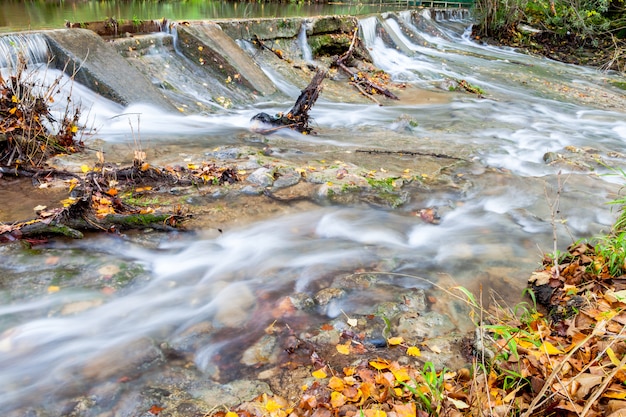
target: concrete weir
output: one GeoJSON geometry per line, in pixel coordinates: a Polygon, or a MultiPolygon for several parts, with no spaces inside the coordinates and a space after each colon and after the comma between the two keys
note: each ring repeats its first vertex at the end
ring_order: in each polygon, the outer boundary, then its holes
{"type": "MultiPolygon", "coordinates": [[[[0,34],[0,49],[9,59],[3,65],[10,65],[19,52],[39,63],[51,62],[54,67],[63,70],[77,81],[103,96],[120,104],[145,103],[168,109],[205,112],[232,105],[251,104],[261,99],[267,101],[284,94],[270,78],[266,65],[273,65],[275,71],[300,88],[305,87],[311,77],[312,61],[328,64],[331,58],[345,52],[351,44],[353,32],[359,28],[359,19],[351,16],[326,16],[310,18],[283,18],[241,19],[161,23],[145,26],[161,31],[157,33],[116,33],[115,37],[101,36],[85,27],[100,27],[87,24],[70,24],[64,29],[14,34],[0,34]]],[[[386,27],[385,18],[378,16],[376,20],[378,32],[393,32],[386,27]]],[[[402,50],[402,42],[387,36],[385,40],[402,50]]],[[[410,11],[410,18],[417,20],[422,19],[422,11],[410,11]]],[[[369,54],[364,47],[357,54],[369,61],[369,54]]]]}
{"type": "MultiPolygon", "coordinates": [[[[168,32],[159,34],[123,33],[113,39],[98,35],[95,31],[82,28],[94,26],[87,24],[69,24],[70,28],[33,32],[32,36],[44,38],[48,48],[48,58],[54,67],[63,70],[77,81],[103,96],[123,105],[142,102],[165,108],[181,108],[181,102],[176,100],[179,87],[167,81],[159,80],[147,63],[149,59],[130,59],[128,51],[137,51],[134,58],[151,53],[148,49],[156,38],[170,37],[165,54],[173,56],[187,67],[193,67],[190,73],[195,78],[202,79],[208,90],[198,93],[207,97],[209,101],[226,96],[236,102],[252,102],[261,97],[266,99],[280,92],[251,56],[236,42],[241,39],[250,40],[256,37],[287,50],[291,48],[289,44],[296,45],[298,35],[304,24],[313,46],[320,44],[319,37],[325,37],[332,42],[343,36],[343,43],[349,42],[350,35],[358,25],[357,18],[331,16],[314,18],[264,19],[173,22],[161,29],[168,32]],[[330,34],[337,35],[333,41],[330,34]]],[[[0,46],[5,42],[7,48],[18,49],[9,34],[0,34],[0,46]]],[[[18,48],[24,49],[29,47],[25,43],[18,48]]]]}
{"type": "Polygon", "coordinates": [[[137,102],[145,102],[165,108],[173,107],[158,90],[135,68],[128,63],[115,49],[110,47],[102,38],[90,30],[82,29],[63,29],[44,32],[47,39],[53,64],[56,68],[64,70],[78,82],[107,98],[124,105],[137,102]]]}
{"type": "Polygon", "coordinates": [[[259,93],[264,96],[275,93],[276,89],[272,82],[239,46],[232,38],[225,34],[219,25],[211,22],[198,22],[194,24],[179,25],[177,29],[178,37],[178,49],[188,58],[202,66],[207,65],[222,74],[224,79],[230,77],[255,93],[259,93]]]}

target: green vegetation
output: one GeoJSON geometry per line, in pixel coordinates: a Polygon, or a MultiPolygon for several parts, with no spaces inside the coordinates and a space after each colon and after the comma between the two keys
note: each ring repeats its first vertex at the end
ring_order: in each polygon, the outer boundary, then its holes
{"type": "MultiPolygon", "coordinates": [[[[582,48],[596,48],[602,62],[594,62],[608,69],[625,70],[624,62],[626,55],[626,1],[620,0],[476,0],[474,8],[478,23],[474,28],[474,36],[492,38],[498,41],[514,45],[534,48],[541,52],[541,47],[537,47],[538,44],[546,44],[545,53],[553,57],[556,49],[570,47],[569,52],[581,52],[582,48]],[[525,24],[533,27],[531,29],[520,26],[525,24]]],[[[567,57],[568,53],[563,53],[563,58],[567,57]]]]}

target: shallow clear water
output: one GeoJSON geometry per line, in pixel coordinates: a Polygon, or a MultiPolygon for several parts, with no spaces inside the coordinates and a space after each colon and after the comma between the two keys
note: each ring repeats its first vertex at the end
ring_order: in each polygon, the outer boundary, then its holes
{"type": "MultiPolygon", "coordinates": [[[[347,314],[369,314],[378,301],[409,288],[429,288],[431,282],[454,282],[472,288],[493,288],[514,301],[545,251],[551,251],[555,226],[560,250],[575,240],[608,230],[615,216],[606,203],[617,195],[622,180],[602,174],[610,171],[596,164],[592,170],[573,165],[550,166],[542,159],[546,152],[564,152],[564,147],[591,148],[608,163],[620,167],[626,134],[625,113],[559,94],[558,88],[580,89],[588,94],[624,96],[608,84],[613,75],[520,54],[514,51],[476,44],[467,38],[468,21],[409,21],[403,14],[397,19],[388,19],[386,27],[403,40],[405,54],[385,44],[375,31],[376,17],[360,21],[375,65],[388,71],[394,79],[441,93],[440,83],[448,79],[465,79],[487,91],[484,98],[458,93],[441,103],[412,105],[344,104],[321,98],[312,112],[319,135],[310,137],[271,136],[269,142],[286,153],[297,149],[303,159],[352,159],[372,169],[408,162],[357,156],[357,148],[392,149],[464,149],[471,160],[453,172],[460,184],[457,190],[430,192],[424,188],[409,189],[408,203],[396,210],[367,207],[292,207],[273,215],[263,212],[255,221],[227,225],[221,233],[209,229],[193,235],[184,234],[118,237],[98,236],[75,242],[56,241],[33,252],[13,246],[3,248],[2,274],[18,279],[28,275],[33,291],[29,294],[2,286],[4,303],[0,308],[0,384],[7,389],[0,399],[0,410],[37,402],[53,394],[69,398],[120,375],[94,368],[93,364],[146,337],[173,345],[184,342],[188,330],[202,322],[216,331],[191,352],[197,367],[211,376],[218,357],[241,342],[241,328],[254,333],[275,320],[268,308],[286,294],[302,293],[311,295],[337,278],[359,270],[390,273],[380,291],[355,291],[311,313],[311,322],[347,314]],[[442,217],[440,225],[424,223],[414,213],[423,207],[437,207],[442,217]],[[121,264],[140,272],[129,286],[116,282],[121,264]],[[551,217],[550,209],[559,181],[562,185],[558,225],[551,217]],[[406,115],[419,123],[415,129],[406,130],[399,121],[406,115]],[[58,276],[58,270],[74,271],[74,275],[58,276]],[[92,286],[84,285],[84,278],[92,276],[92,286]],[[60,286],[60,291],[49,291],[50,286],[60,286]]],[[[97,128],[97,137],[109,144],[132,144],[138,131],[146,146],[168,146],[181,152],[210,150],[219,145],[241,145],[249,140],[248,120],[259,108],[247,106],[206,114],[185,115],[168,113],[140,104],[124,108],[75,85],[73,89],[89,111],[85,121],[97,128]]],[[[289,80],[273,74],[287,96],[299,90],[289,80]]],[[[263,104],[263,111],[288,109],[290,101],[263,104]]],[[[259,63],[271,75],[272,67],[259,63]]]]}

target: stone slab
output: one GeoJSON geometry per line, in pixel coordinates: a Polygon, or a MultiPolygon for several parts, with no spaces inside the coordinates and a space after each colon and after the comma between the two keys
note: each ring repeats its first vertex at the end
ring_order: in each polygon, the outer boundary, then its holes
{"type": "Polygon", "coordinates": [[[235,83],[261,95],[266,96],[277,92],[276,87],[255,62],[240,48],[234,40],[223,31],[219,25],[211,22],[195,22],[177,26],[177,45],[180,52],[195,63],[200,65],[209,67],[221,74],[228,83],[235,83]]]}
{"type": "Polygon", "coordinates": [[[57,68],[63,70],[70,76],[74,75],[76,81],[86,86],[97,93],[113,101],[126,105],[133,103],[145,103],[168,109],[173,109],[172,105],[166,100],[156,87],[100,37],[92,31],[84,29],[65,29],[44,32],[53,58],[53,65],[57,68]]]}

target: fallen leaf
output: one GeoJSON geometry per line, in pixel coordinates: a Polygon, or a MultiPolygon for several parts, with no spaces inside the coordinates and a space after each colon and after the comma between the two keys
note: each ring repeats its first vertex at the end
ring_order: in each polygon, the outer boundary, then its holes
{"type": "Polygon", "coordinates": [[[327,377],[327,373],[326,373],[324,368],[321,368],[317,370],[311,373],[314,378],[321,379],[325,378],[327,377]]]}
{"type": "Polygon", "coordinates": [[[407,350],[406,354],[407,353],[410,356],[417,357],[421,356],[421,352],[420,349],[415,346],[410,346],[407,350]]]}
{"type": "Polygon", "coordinates": [[[545,353],[549,355],[554,355],[563,354],[563,351],[557,348],[552,344],[548,341],[544,341],[540,347],[540,350],[545,353]]]}
{"type": "Polygon", "coordinates": [[[397,417],[415,417],[416,415],[416,406],[414,402],[409,402],[411,403],[403,404],[393,404],[392,406],[397,415],[397,417]]]}
{"type": "Polygon", "coordinates": [[[47,290],[49,294],[50,293],[55,293],[59,291],[60,289],[60,287],[55,285],[50,285],[47,290]]]}
{"type": "Polygon", "coordinates": [[[369,362],[369,365],[378,370],[381,370],[388,369],[390,364],[387,360],[379,358],[380,359],[373,360],[369,362]]]}
{"type": "Polygon", "coordinates": [[[148,410],[151,414],[156,415],[157,415],[165,408],[161,407],[157,406],[158,405],[154,405],[148,410]]]}
{"type": "Polygon", "coordinates": [[[446,397],[448,401],[452,403],[457,409],[461,410],[466,409],[470,407],[468,404],[463,401],[455,399],[450,397],[446,397]]]}
{"type": "Polygon", "coordinates": [[[399,345],[404,342],[404,340],[403,338],[398,336],[399,337],[392,337],[387,340],[388,344],[392,346],[397,345],[399,345]]]}
{"type": "Polygon", "coordinates": [[[338,408],[342,406],[346,403],[347,399],[342,393],[336,391],[332,391],[331,394],[330,399],[330,403],[333,408],[338,408]]]}
{"type": "Polygon", "coordinates": [[[350,353],[350,347],[351,343],[349,340],[348,342],[344,344],[340,344],[336,345],[336,350],[341,354],[345,355],[349,355],[350,353]]]}

